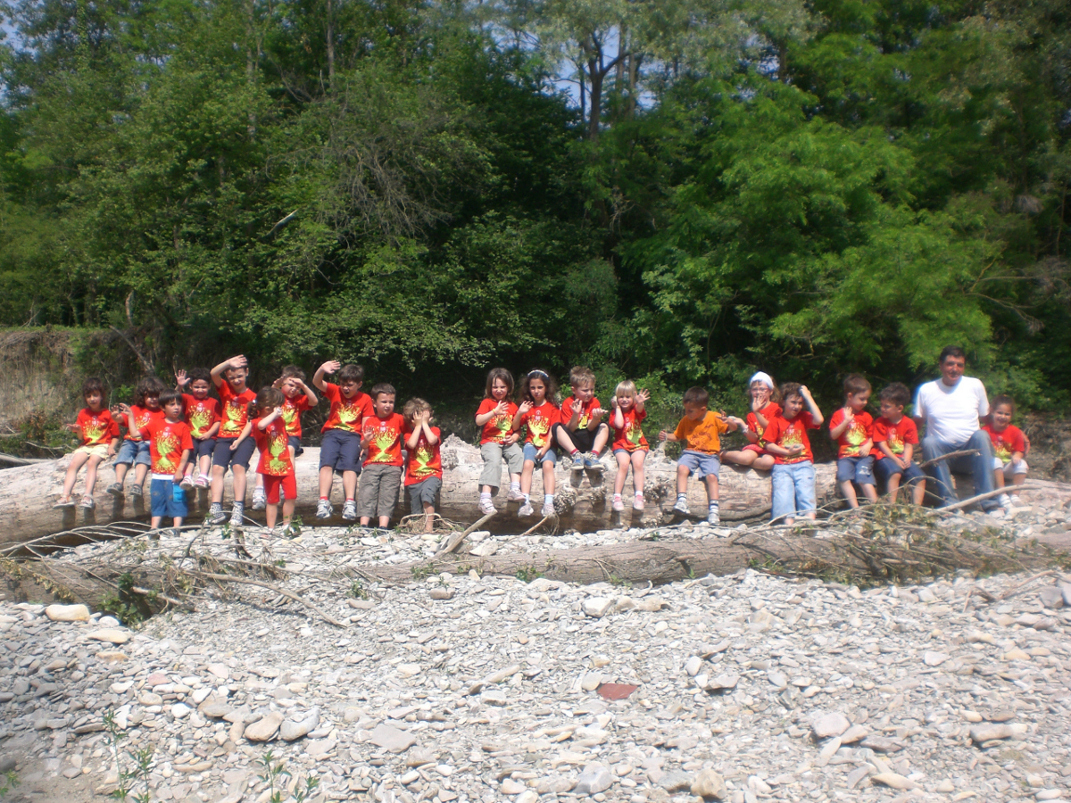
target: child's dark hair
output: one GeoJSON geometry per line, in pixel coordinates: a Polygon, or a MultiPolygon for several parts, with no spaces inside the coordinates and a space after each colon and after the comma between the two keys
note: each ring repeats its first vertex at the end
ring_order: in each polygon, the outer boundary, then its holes
{"type": "Polygon", "coordinates": [[[175,401],[182,402],[183,398],[181,392],[171,389],[166,389],[160,393],[158,400],[160,406],[163,407],[168,404],[175,401]]]}
{"type": "Polygon", "coordinates": [[[258,393],[255,400],[247,405],[247,414],[251,419],[259,416],[261,410],[280,407],[284,402],[284,396],[280,390],[272,386],[268,386],[261,389],[258,393]]]}
{"type": "Polygon", "coordinates": [[[572,387],[581,387],[589,384],[594,388],[595,382],[595,374],[591,369],[585,366],[576,366],[570,371],[569,382],[572,387]]]}
{"type": "Polygon", "coordinates": [[[101,393],[102,403],[107,401],[107,391],[103,382],[100,378],[94,377],[90,377],[85,380],[82,387],[82,394],[83,399],[92,393],[101,393]]]}
{"type": "Polygon", "coordinates": [[[348,382],[363,382],[364,376],[364,370],[362,366],[355,364],[347,364],[342,366],[338,373],[338,377],[339,383],[348,382]]]}
{"type": "Polygon", "coordinates": [[[381,395],[396,395],[396,391],[392,384],[380,382],[374,385],[369,394],[373,401],[378,401],[378,397],[381,395]]]}
{"type": "Polygon", "coordinates": [[[709,393],[705,388],[696,386],[688,389],[683,396],[683,404],[688,405],[696,405],[702,407],[708,406],[709,398],[709,393]]]}
{"type": "Polygon", "coordinates": [[[136,384],[133,400],[135,406],[144,407],[146,396],[154,396],[158,397],[167,389],[161,380],[154,376],[145,376],[136,384]]]}
{"type": "Polygon", "coordinates": [[[299,380],[303,383],[306,381],[306,373],[298,366],[292,364],[290,365],[284,366],[281,372],[281,376],[284,380],[290,378],[295,378],[299,380]]]}
{"type": "Polygon", "coordinates": [[[520,401],[534,402],[529,389],[530,383],[532,379],[538,379],[542,381],[546,389],[545,396],[545,400],[549,402],[554,406],[557,406],[555,399],[558,391],[558,385],[553,376],[540,369],[534,369],[523,376],[520,382],[518,393],[520,401]]]}
{"type": "Polygon", "coordinates": [[[190,370],[187,374],[187,386],[192,385],[193,382],[198,381],[204,381],[208,383],[211,388],[212,382],[211,372],[206,368],[202,367],[198,367],[190,370]]]}
{"type": "Polygon", "coordinates": [[[501,380],[507,387],[506,398],[512,395],[515,387],[514,379],[510,371],[502,367],[498,367],[490,370],[487,376],[485,388],[485,398],[492,398],[492,390],[493,384],[496,379],[501,380]]]}
{"type": "Polygon", "coordinates": [[[997,407],[1005,405],[1009,406],[1013,415],[1017,409],[1014,400],[1009,395],[1001,394],[996,396],[991,400],[990,407],[990,412],[994,411],[997,407]]]}
{"type": "Polygon", "coordinates": [[[422,413],[426,410],[432,410],[431,405],[425,400],[418,397],[414,397],[405,404],[403,411],[404,418],[411,424],[418,413],[422,413]]]}
{"type": "Polygon", "coordinates": [[[782,383],[781,390],[782,399],[785,401],[794,396],[798,396],[802,398],[802,394],[801,390],[802,386],[800,383],[792,382],[782,383]]]}
{"type": "Polygon", "coordinates": [[[872,390],[871,386],[868,380],[860,374],[853,373],[846,376],[843,383],[844,395],[857,395],[872,390]]]}
{"type": "Polygon", "coordinates": [[[887,401],[899,406],[904,407],[910,402],[911,398],[910,390],[905,384],[898,382],[894,382],[885,387],[881,392],[880,397],[882,401],[887,401]]]}

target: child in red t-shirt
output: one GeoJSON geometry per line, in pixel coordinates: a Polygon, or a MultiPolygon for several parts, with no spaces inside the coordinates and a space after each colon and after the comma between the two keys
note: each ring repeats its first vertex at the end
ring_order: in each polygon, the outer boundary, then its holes
{"type": "Polygon", "coordinates": [[[396,392],[392,384],[380,383],[372,387],[370,395],[372,399],[374,415],[363,418],[361,438],[365,457],[362,470],[357,502],[357,510],[361,526],[368,526],[373,516],[377,517],[378,527],[385,529],[389,527],[392,514],[396,505],[401,481],[403,461],[401,448],[403,434],[406,428],[404,417],[394,411],[396,392]]]}
{"type": "Polygon", "coordinates": [[[775,464],[771,472],[772,503],[771,508],[771,521],[783,518],[785,525],[793,525],[798,514],[812,520],[816,518],[816,494],[814,465],[807,430],[819,428],[825,420],[806,386],[796,383],[785,383],[781,389],[784,412],[772,420],[762,436],[767,450],[775,456],[775,464]]]}
{"type": "Polygon", "coordinates": [[[774,456],[765,450],[762,435],[772,419],[781,415],[780,394],[773,379],[766,373],[761,371],[754,374],[749,381],[749,394],[750,410],[747,414],[741,429],[749,443],[740,450],[726,451],[722,456],[722,461],[765,471],[771,470],[775,462],[774,456]]]}
{"type": "Polygon", "coordinates": [[[210,476],[213,453],[221,423],[219,401],[209,396],[212,385],[211,372],[205,368],[194,368],[188,374],[183,369],[176,372],[177,390],[183,393],[186,423],[190,427],[193,444],[193,452],[181,484],[185,488],[207,488],[210,484],[210,476]],[[188,385],[190,393],[183,392],[188,385]]]}
{"type": "Polygon", "coordinates": [[[320,365],[313,378],[313,384],[330,404],[330,413],[322,427],[319,469],[319,500],[316,512],[317,519],[328,519],[334,514],[330,494],[335,472],[341,473],[344,496],[342,515],[343,521],[357,520],[356,488],[360,471],[361,433],[364,419],[374,415],[372,401],[369,395],[360,391],[364,376],[364,368],[356,364],[342,365],[339,361],[331,360],[320,365]],[[325,377],[338,372],[338,384],[327,382],[325,377]]]}
{"type": "Polygon", "coordinates": [[[276,387],[265,387],[257,394],[255,403],[251,404],[247,414],[249,418],[240,437],[240,441],[251,435],[257,446],[260,456],[256,471],[262,479],[265,492],[265,516],[268,535],[274,535],[281,492],[283,505],[283,525],[282,536],[289,537],[293,535],[291,523],[297,496],[295,469],[289,445],[286,425],[282,415],[285,395],[276,387]]]}
{"type": "Polygon", "coordinates": [[[572,395],[564,400],[560,409],[560,421],[552,427],[552,438],[564,452],[570,455],[572,462],[571,471],[581,471],[585,469],[598,473],[604,471],[599,457],[609,438],[610,432],[608,425],[601,420],[606,414],[595,394],[595,376],[591,369],[583,366],[577,366],[571,370],[569,379],[572,395]]]}
{"type": "MultiPolygon", "coordinates": [[[[283,421],[288,438],[288,446],[291,458],[294,459],[303,452],[301,445],[302,431],[300,414],[318,405],[318,397],[305,383],[306,374],[297,365],[288,365],[283,368],[280,378],[273,383],[273,387],[281,391],[283,398],[280,408],[280,416],[283,421]]],[[[265,475],[258,470],[252,500],[252,510],[265,510],[267,503],[264,482],[265,475]]]]}
{"type": "Polygon", "coordinates": [[[544,498],[541,514],[544,518],[555,516],[554,501],[555,478],[554,469],[557,457],[552,447],[552,433],[554,425],[560,421],[560,411],[552,401],[557,391],[557,384],[548,373],[535,368],[521,380],[520,391],[521,402],[513,418],[512,430],[518,432],[524,426],[527,433],[523,449],[524,460],[521,477],[520,489],[524,499],[517,515],[524,517],[533,515],[534,511],[530,501],[530,494],[535,464],[539,462],[542,467],[544,498]]]}
{"type": "Polygon", "coordinates": [[[873,446],[872,431],[873,419],[866,409],[872,390],[869,381],[859,374],[848,374],[843,383],[845,402],[843,407],[836,410],[830,420],[830,437],[838,443],[838,454],[836,479],[843,495],[851,508],[859,507],[855,487],[856,483],[870,502],[878,501],[873,471],[874,457],[870,454],[873,446]]]}
{"type": "Polygon", "coordinates": [[[180,528],[188,512],[185,496],[181,483],[193,446],[189,427],[183,419],[183,400],[180,391],[166,390],[158,397],[163,415],[152,419],[138,429],[133,408],[119,405],[127,415],[129,431],[135,431],[149,443],[151,458],[152,481],[150,489],[151,507],[151,526],[154,530],[160,527],[165,516],[170,517],[175,528],[180,528]]]}
{"type": "MultiPolygon", "coordinates": [[[[135,479],[130,491],[131,497],[140,498],[143,494],[143,487],[151,465],[150,445],[139,433],[151,420],[162,419],[164,415],[159,400],[166,388],[160,380],[153,375],[140,380],[135,388],[134,403],[129,409],[133,412],[136,428],[128,430],[120,446],[114,462],[115,482],[106,489],[109,494],[119,496],[123,494],[123,483],[132,464],[135,468],[135,479]]],[[[127,425],[126,404],[121,404],[112,411],[113,416],[122,427],[127,425]]]]}
{"type": "Polygon", "coordinates": [[[83,443],[71,456],[65,478],[62,495],[53,507],[58,508],[74,507],[71,497],[79,469],[86,464],[85,493],[79,506],[89,511],[95,507],[93,493],[99,464],[114,455],[119,442],[120,430],[106,406],[106,391],[102,381],[96,377],[86,379],[81,392],[87,406],[79,412],[75,423],[66,427],[81,436],[83,443]]]}
{"type": "Polygon", "coordinates": [[[407,438],[405,444],[408,455],[404,483],[410,497],[411,515],[424,514],[424,532],[433,532],[436,499],[442,485],[442,468],[440,451],[441,435],[439,428],[431,426],[432,408],[424,399],[415,398],[406,403],[403,413],[406,423],[407,438]]]}
{"type": "Polygon", "coordinates": [[[1014,493],[1014,487],[1025,483],[1028,467],[1024,458],[1029,446],[1024,434],[1020,429],[1010,423],[1015,411],[1015,404],[1012,398],[1006,395],[997,395],[992,401],[989,421],[981,428],[988,433],[992,442],[994,457],[993,467],[995,488],[1005,488],[1007,480],[1011,480],[1013,491],[1012,495],[1002,494],[998,499],[1002,507],[1006,509],[1020,502],[1019,496],[1014,493]]]}
{"type": "Polygon", "coordinates": [[[510,478],[510,487],[506,501],[519,501],[524,499],[520,489],[521,474],[523,466],[523,451],[518,442],[521,436],[511,428],[518,407],[509,398],[514,389],[514,381],[511,373],[505,368],[494,368],[488,373],[485,390],[485,396],[476,413],[475,424],[481,428],[480,449],[483,467],[479,481],[480,490],[479,509],[482,514],[491,514],[496,512],[492,499],[501,484],[502,460],[506,460],[510,478]]]}
{"type": "Polygon", "coordinates": [[[611,402],[613,413],[610,421],[614,434],[612,450],[618,465],[612,504],[613,511],[624,511],[622,493],[630,466],[632,467],[634,495],[633,509],[641,512],[644,508],[644,464],[649,447],[642,431],[641,425],[646,416],[645,404],[650,394],[645,390],[638,390],[632,380],[625,380],[618,384],[611,402]]]}
{"type": "Polygon", "coordinates": [[[248,372],[248,360],[242,355],[237,355],[214,367],[211,372],[211,378],[221,399],[221,422],[212,458],[211,501],[207,519],[209,524],[220,524],[227,520],[222,508],[225,474],[229,466],[232,473],[234,499],[230,521],[232,527],[241,527],[244,522],[244,503],[247,481],[247,471],[256,444],[250,439],[239,439],[248,421],[248,406],[257,399],[254,391],[247,386],[248,372]]]}
{"type": "Polygon", "coordinates": [[[917,505],[923,505],[926,490],[925,475],[921,468],[913,462],[914,449],[919,445],[917,425],[909,416],[904,415],[904,409],[911,399],[910,391],[906,385],[897,382],[889,385],[882,390],[880,396],[880,406],[881,416],[874,421],[872,432],[875,458],[874,473],[879,482],[884,482],[888,496],[894,501],[901,484],[911,488],[913,502],[917,505]]]}

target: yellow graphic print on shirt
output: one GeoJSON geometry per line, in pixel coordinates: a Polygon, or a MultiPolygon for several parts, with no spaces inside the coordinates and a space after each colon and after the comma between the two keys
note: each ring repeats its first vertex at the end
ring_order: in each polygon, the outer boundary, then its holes
{"type": "Polygon", "coordinates": [[[886,445],[893,454],[898,456],[903,454],[905,444],[900,438],[899,433],[894,429],[889,429],[887,432],[887,436],[886,445]]]}
{"type": "MultiPolygon", "coordinates": [[[[787,430],[781,439],[779,443],[783,448],[789,449],[794,446],[799,445],[803,445],[803,441],[797,429],[793,427],[787,430]]],[[[805,450],[796,455],[784,457],[782,460],[787,463],[800,462],[808,459],[805,450]]]]}
{"type": "Polygon", "coordinates": [[[1009,445],[1002,438],[998,438],[997,443],[994,448],[994,455],[1004,463],[1008,463],[1012,457],[1013,451],[1009,445]]]}
{"type": "Polygon", "coordinates": [[[531,442],[537,449],[543,447],[548,441],[547,435],[550,429],[550,424],[547,418],[538,417],[540,418],[528,418],[526,425],[531,435],[531,442]]]}
{"type": "Polygon", "coordinates": [[[95,444],[99,443],[107,431],[107,427],[96,420],[91,420],[86,422],[83,428],[83,437],[84,441],[90,444],[95,444]]]}
{"type": "Polygon", "coordinates": [[[625,439],[630,446],[639,446],[642,435],[642,428],[636,421],[630,421],[625,430],[625,439]]]}
{"type": "Polygon", "coordinates": [[[492,426],[499,432],[494,438],[494,442],[502,442],[508,435],[512,427],[512,416],[506,415],[495,416],[492,422],[492,426]]]}
{"type": "Polygon", "coordinates": [[[371,462],[376,463],[390,463],[394,460],[394,456],[389,451],[394,444],[396,439],[396,433],[391,430],[381,430],[371,439],[379,451],[371,462]]]}
{"type": "Polygon", "coordinates": [[[179,451],[180,440],[177,436],[169,431],[163,430],[157,433],[155,440],[156,451],[159,456],[157,463],[152,467],[155,473],[173,473],[178,466],[171,458],[174,452],[179,451]]]}
{"type": "Polygon", "coordinates": [[[236,436],[240,434],[242,429],[241,421],[245,407],[241,404],[228,401],[225,406],[224,411],[224,421],[221,426],[220,434],[232,435],[236,436]]]}
{"type": "Polygon", "coordinates": [[[212,416],[210,411],[202,409],[193,412],[189,418],[189,424],[191,428],[191,434],[193,437],[202,438],[211,425],[211,420],[212,416]]]}
{"type": "Polygon", "coordinates": [[[283,432],[274,432],[270,437],[268,450],[270,457],[268,464],[268,468],[272,475],[278,476],[289,473],[289,463],[280,457],[288,452],[288,436],[283,432]]]}
{"type": "Polygon", "coordinates": [[[411,471],[412,476],[422,478],[435,474],[436,470],[427,465],[433,458],[433,453],[427,446],[421,445],[417,449],[413,458],[416,465],[411,471]]]}
{"type": "Polygon", "coordinates": [[[844,456],[859,456],[862,444],[867,440],[865,427],[856,420],[853,419],[852,423],[845,435],[847,446],[845,447],[844,456]]]}
{"type": "Polygon", "coordinates": [[[343,403],[338,410],[338,417],[340,424],[339,428],[345,431],[356,431],[354,424],[362,415],[361,407],[355,403],[343,403]]]}
{"type": "Polygon", "coordinates": [[[297,409],[285,404],[281,408],[280,416],[284,422],[288,430],[292,428],[293,423],[297,415],[297,409]]]}

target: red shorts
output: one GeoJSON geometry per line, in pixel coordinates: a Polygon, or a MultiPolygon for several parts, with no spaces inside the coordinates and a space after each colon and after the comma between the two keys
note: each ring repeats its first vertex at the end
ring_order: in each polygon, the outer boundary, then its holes
{"type": "Polygon", "coordinates": [[[262,475],[264,479],[264,486],[267,502],[271,504],[278,504],[280,496],[280,488],[282,489],[284,500],[295,500],[297,496],[296,482],[295,475],[292,473],[285,476],[262,475]]]}
{"type": "Polygon", "coordinates": [[[750,451],[762,455],[767,454],[767,452],[761,447],[756,444],[751,443],[743,447],[742,451],[746,452],[750,451]]]}

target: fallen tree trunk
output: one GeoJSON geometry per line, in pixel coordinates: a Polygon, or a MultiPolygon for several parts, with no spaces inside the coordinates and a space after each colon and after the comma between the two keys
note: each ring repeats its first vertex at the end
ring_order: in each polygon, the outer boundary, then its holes
{"type": "MultiPolygon", "coordinates": [[[[104,489],[115,480],[111,465],[100,467],[94,494],[98,506],[88,511],[77,508],[54,509],[69,461],[69,457],[0,470],[0,548],[84,526],[148,519],[150,511],[148,492],[142,499],[129,495],[134,473],[128,474],[125,496],[112,497],[104,489]]],[[[615,514],[611,507],[614,472],[607,457],[604,477],[592,472],[572,472],[567,465],[559,465],[556,472],[557,490],[575,498],[573,508],[562,511],[558,527],[590,531],[629,524],[638,527],[642,518],[655,525],[661,520],[660,504],[674,502],[676,464],[658,450],[651,452],[645,468],[648,509],[639,515],[628,507],[624,514],[615,514]]],[[[478,507],[478,480],[483,467],[478,448],[451,436],[442,445],[444,480],[438,512],[447,520],[468,523],[481,517],[478,507]]],[[[770,509],[770,474],[726,465],[720,472],[721,517],[727,521],[737,521],[766,515],[770,509]]],[[[296,461],[298,494],[297,511],[307,525],[319,523],[314,516],[318,496],[319,448],[308,448],[296,461]]],[[[537,520],[516,518],[518,503],[505,503],[508,477],[503,464],[503,487],[495,501],[499,512],[486,526],[497,533],[521,532],[537,520]]],[[[819,504],[832,494],[835,468],[831,463],[816,466],[819,504]]],[[[208,491],[202,489],[189,492],[191,522],[200,521],[208,511],[208,491]]],[[[706,497],[701,482],[689,482],[689,505],[699,514],[706,511],[706,497]]],[[[332,494],[336,516],[324,523],[341,526],[342,479],[336,476],[332,494]]],[[[543,494],[541,473],[536,471],[531,492],[537,509],[543,494]]],[[[246,495],[246,514],[263,522],[263,513],[251,513],[249,505],[253,484],[251,475],[246,495]]],[[[224,500],[229,503],[233,496],[230,474],[226,475],[224,500]]],[[[409,513],[408,499],[400,500],[395,519],[409,513]]],[[[632,500],[631,472],[624,488],[624,498],[632,500]]],[[[80,499],[84,470],[75,489],[75,499],[80,499]]]]}

